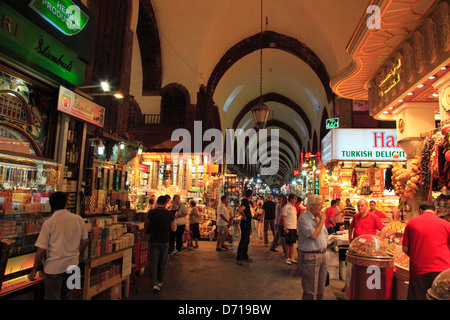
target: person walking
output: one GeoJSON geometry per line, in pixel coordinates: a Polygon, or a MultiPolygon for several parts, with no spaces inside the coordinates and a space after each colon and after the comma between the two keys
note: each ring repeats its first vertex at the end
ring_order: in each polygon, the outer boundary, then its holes
{"type": "Polygon", "coordinates": [[[283,226],[281,220],[281,213],[284,207],[287,203],[287,198],[285,195],[281,195],[278,202],[276,206],[275,225],[275,227],[276,233],[274,238],[270,247],[270,251],[278,252],[277,247],[279,242],[280,242],[283,250],[284,256],[286,259],[285,244],[285,238],[283,235],[283,226]]]}
{"type": "Polygon", "coordinates": [[[450,222],[440,218],[436,214],[436,209],[433,203],[427,202],[422,202],[419,206],[419,215],[408,222],[405,227],[402,245],[402,249],[410,257],[410,267],[409,282],[407,300],[426,300],[426,295],[427,291],[431,286],[434,280],[439,273],[450,268],[450,222]]]}
{"type": "Polygon", "coordinates": [[[189,203],[190,204],[189,219],[189,228],[192,234],[192,238],[193,248],[198,248],[198,241],[200,238],[200,233],[199,224],[201,220],[201,216],[196,205],[196,201],[192,198],[189,203]]]}
{"type": "Polygon", "coordinates": [[[297,211],[297,220],[298,218],[305,208],[304,207],[302,204],[302,199],[301,197],[297,197],[297,201],[295,205],[294,205],[297,211]]]}
{"type": "Polygon", "coordinates": [[[169,255],[173,255],[181,252],[183,245],[183,235],[187,222],[187,217],[188,213],[187,209],[184,204],[181,203],[181,199],[179,195],[174,195],[172,200],[172,204],[170,208],[170,213],[171,211],[174,216],[175,221],[177,228],[175,232],[171,234],[171,239],[169,249],[169,255]]]}
{"type": "Polygon", "coordinates": [[[218,221],[217,219],[218,232],[216,248],[216,251],[225,251],[229,249],[224,245],[228,235],[228,229],[231,224],[231,221],[229,216],[228,203],[228,196],[224,195],[221,198],[221,202],[218,207],[217,210],[218,221]]]}
{"type": "Polygon", "coordinates": [[[296,242],[297,232],[297,211],[294,205],[297,200],[297,196],[291,192],[288,197],[288,202],[286,206],[284,206],[282,213],[282,223],[284,230],[287,235],[285,240],[286,242],[285,246],[286,248],[285,252],[286,258],[285,263],[289,265],[293,263],[297,263],[297,260],[293,256],[293,247],[296,242]]]}
{"type": "Polygon", "coordinates": [[[262,243],[263,241],[263,230],[264,224],[263,226],[264,215],[264,211],[262,208],[263,204],[263,200],[259,200],[256,207],[254,211],[254,216],[253,218],[255,223],[255,227],[257,232],[258,239],[258,243],[262,243]]]}
{"type": "Polygon", "coordinates": [[[270,229],[272,233],[273,239],[275,236],[275,214],[276,206],[275,202],[272,201],[272,195],[268,194],[267,199],[264,203],[262,207],[263,211],[264,231],[264,242],[265,246],[268,246],[268,231],[270,227],[270,229]]]}
{"type": "Polygon", "coordinates": [[[253,261],[248,255],[248,248],[250,240],[250,236],[252,224],[251,225],[252,219],[251,206],[252,190],[248,188],[245,192],[245,198],[242,199],[238,212],[241,218],[240,226],[241,232],[241,236],[237,251],[237,255],[236,260],[237,264],[241,265],[245,262],[249,262],[253,261]]]}
{"type": "Polygon", "coordinates": [[[44,265],[44,294],[45,300],[70,300],[72,295],[72,290],[67,286],[69,277],[73,274],[72,270],[78,266],[80,258],[89,243],[88,236],[85,224],[81,217],[66,210],[67,196],[64,192],[55,192],[50,195],[49,202],[53,213],[51,217],[43,223],[40,233],[35,244],[37,248],[33,267],[28,277],[29,281],[34,281],[38,269],[42,264],[47,253],[44,265]]]}
{"type": "Polygon", "coordinates": [[[159,196],[156,202],[155,208],[151,210],[148,215],[148,230],[150,242],[149,249],[149,263],[150,267],[151,283],[154,291],[159,291],[163,284],[169,246],[170,236],[170,231],[175,231],[177,227],[174,221],[174,217],[172,213],[166,209],[167,198],[164,196],[159,196]]]}
{"type": "Polygon", "coordinates": [[[323,205],[321,196],[317,195],[312,195],[308,197],[307,206],[307,210],[298,218],[298,230],[299,252],[299,269],[301,273],[303,294],[302,297],[303,300],[322,300],[324,294],[327,275],[327,263],[325,254],[327,246],[328,234],[325,224],[326,215],[322,210],[323,205]]]}

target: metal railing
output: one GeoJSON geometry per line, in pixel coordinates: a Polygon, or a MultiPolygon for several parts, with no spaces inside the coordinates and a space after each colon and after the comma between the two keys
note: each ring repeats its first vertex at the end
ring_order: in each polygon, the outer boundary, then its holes
{"type": "Polygon", "coordinates": [[[168,126],[184,126],[185,122],[185,118],[184,115],[180,116],[181,115],[171,115],[161,116],[161,114],[144,114],[144,125],[147,126],[153,126],[157,125],[168,126]]]}

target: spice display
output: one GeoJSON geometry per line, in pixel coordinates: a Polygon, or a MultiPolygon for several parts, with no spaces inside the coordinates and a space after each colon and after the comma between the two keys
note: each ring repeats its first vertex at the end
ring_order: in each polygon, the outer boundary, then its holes
{"type": "Polygon", "coordinates": [[[386,250],[386,246],[381,238],[377,236],[369,235],[363,235],[353,240],[349,248],[348,253],[352,254],[365,257],[380,258],[390,258],[391,256],[386,250]]]}
{"type": "Polygon", "coordinates": [[[406,269],[409,269],[409,265],[410,261],[409,256],[404,253],[403,253],[396,258],[395,259],[395,263],[396,265],[406,269]]]}
{"type": "Polygon", "coordinates": [[[410,175],[410,172],[406,169],[399,163],[394,163],[392,171],[393,175],[392,177],[392,181],[394,185],[395,195],[396,195],[400,198],[400,202],[404,202],[409,198],[409,194],[407,199],[405,196],[406,192],[406,183],[409,179],[410,175]]]}
{"type": "Polygon", "coordinates": [[[422,187],[424,190],[428,190],[430,188],[432,180],[431,171],[431,157],[433,149],[435,143],[433,139],[431,139],[427,138],[423,146],[421,153],[420,169],[421,173],[421,183],[422,187]]]}
{"type": "Polygon", "coordinates": [[[351,179],[351,183],[352,187],[356,187],[358,185],[356,171],[354,168],[352,171],[351,179]]]}

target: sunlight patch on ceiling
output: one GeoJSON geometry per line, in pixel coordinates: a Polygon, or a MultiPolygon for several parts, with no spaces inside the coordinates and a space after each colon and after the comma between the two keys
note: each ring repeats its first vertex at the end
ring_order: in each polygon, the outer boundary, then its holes
{"type": "Polygon", "coordinates": [[[312,92],[307,88],[305,87],[303,87],[303,89],[308,96],[312,102],[313,104],[316,108],[318,110],[320,109],[320,105],[319,103],[312,92]]]}
{"type": "Polygon", "coordinates": [[[241,86],[236,87],[229,96],[226,101],[223,107],[223,111],[226,112],[231,104],[234,100],[235,98],[240,92],[243,89],[244,85],[239,85],[241,86]]]}

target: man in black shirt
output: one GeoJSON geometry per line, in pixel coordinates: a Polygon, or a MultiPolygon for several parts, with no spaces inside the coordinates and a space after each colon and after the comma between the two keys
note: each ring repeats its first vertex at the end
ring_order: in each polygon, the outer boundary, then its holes
{"type": "Polygon", "coordinates": [[[245,198],[241,199],[241,204],[238,210],[238,214],[242,216],[241,223],[240,221],[241,236],[237,251],[237,257],[236,262],[241,265],[245,262],[249,262],[254,261],[248,257],[248,248],[250,240],[250,236],[252,225],[251,221],[252,217],[251,210],[251,205],[250,201],[252,197],[252,190],[248,189],[245,192],[245,198]]]}
{"type": "Polygon", "coordinates": [[[170,237],[170,232],[176,231],[176,225],[174,221],[174,217],[172,213],[166,209],[167,200],[165,196],[161,196],[157,198],[156,208],[148,212],[148,229],[150,237],[149,258],[151,277],[154,292],[155,291],[159,291],[163,283],[165,269],[167,260],[170,237]]]}
{"type": "Polygon", "coordinates": [[[263,204],[262,208],[264,211],[264,241],[266,248],[268,245],[268,230],[269,226],[272,233],[273,237],[275,237],[275,226],[274,228],[275,214],[276,204],[272,200],[272,196],[268,194],[266,202],[263,204]]]}

